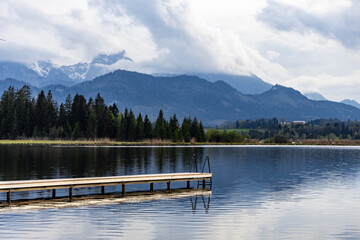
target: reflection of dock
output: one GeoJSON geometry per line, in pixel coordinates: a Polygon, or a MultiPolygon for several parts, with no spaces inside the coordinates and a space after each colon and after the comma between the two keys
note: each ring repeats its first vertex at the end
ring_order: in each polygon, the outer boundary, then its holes
{"type": "Polygon", "coordinates": [[[47,199],[40,199],[24,200],[17,203],[8,208],[0,208],[0,214],[3,212],[16,210],[23,211],[28,211],[45,209],[60,208],[76,207],[89,206],[101,206],[110,204],[133,203],[145,202],[162,200],[167,199],[193,198],[198,198],[200,195],[209,199],[212,193],[209,188],[200,188],[198,189],[194,188],[188,189],[184,188],[169,190],[157,190],[153,192],[145,191],[134,192],[130,192],[125,195],[113,193],[99,196],[100,195],[92,195],[78,196],[74,197],[74,201],[69,201],[65,198],[47,199]]]}
{"type": "Polygon", "coordinates": [[[69,200],[73,199],[73,188],[94,187],[101,187],[101,194],[105,195],[105,186],[122,185],[122,195],[125,195],[125,186],[128,184],[143,184],[147,183],[150,184],[150,192],[154,191],[154,183],[167,182],[167,191],[171,191],[171,182],[187,181],[186,187],[190,189],[190,181],[197,181],[202,184],[203,188],[205,188],[207,180],[211,180],[212,176],[212,173],[170,173],[166,174],[159,174],[137,175],[121,176],[105,177],[83,178],[61,179],[36,180],[16,181],[6,181],[0,182],[0,192],[7,192],[7,203],[11,205],[11,193],[14,192],[41,190],[52,190],[52,198],[56,198],[56,189],[69,189],[69,200]]]}

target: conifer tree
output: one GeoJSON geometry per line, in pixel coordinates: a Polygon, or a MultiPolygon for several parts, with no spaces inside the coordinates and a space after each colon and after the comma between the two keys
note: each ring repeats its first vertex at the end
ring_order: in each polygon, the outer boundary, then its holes
{"type": "Polygon", "coordinates": [[[151,139],[152,137],[152,125],[148,117],[148,115],[145,115],[144,124],[144,135],[145,139],[151,139]]]}
{"type": "Polygon", "coordinates": [[[76,94],[73,100],[72,109],[71,113],[72,125],[74,125],[78,122],[79,133],[79,137],[83,137],[86,132],[86,130],[88,122],[88,110],[87,108],[88,106],[85,99],[83,95],[76,94]]]}
{"type": "Polygon", "coordinates": [[[164,118],[163,113],[161,108],[158,115],[158,117],[155,123],[154,130],[155,138],[160,139],[166,139],[166,120],[164,118]]]}
{"type": "Polygon", "coordinates": [[[201,142],[205,142],[205,134],[203,125],[201,121],[200,120],[199,127],[199,137],[198,141],[201,142]]]}
{"type": "Polygon", "coordinates": [[[119,114],[119,110],[116,104],[114,102],[110,107],[109,105],[109,109],[113,114],[116,119],[119,114]]]}
{"type": "Polygon", "coordinates": [[[182,135],[185,142],[190,142],[191,137],[190,130],[190,125],[191,121],[190,118],[184,118],[182,125],[182,135]]]}
{"type": "Polygon", "coordinates": [[[129,126],[128,129],[128,135],[127,139],[131,141],[135,141],[136,139],[136,126],[137,124],[134,113],[133,113],[132,109],[130,109],[129,114],[127,125],[129,126]]]}
{"type": "Polygon", "coordinates": [[[48,135],[50,130],[50,129],[56,125],[57,121],[57,112],[56,105],[53,99],[52,95],[51,90],[49,90],[46,99],[46,118],[47,124],[45,127],[45,131],[48,135]]]}
{"type": "Polygon", "coordinates": [[[1,136],[5,138],[9,137],[11,126],[13,121],[14,113],[15,96],[15,92],[14,88],[10,86],[7,91],[4,92],[1,98],[1,116],[2,114],[1,121],[0,130],[1,136]]]}
{"type": "Polygon", "coordinates": [[[177,142],[179,139],[179,128],[178,121],[175,113],[170,119],[169,126],[169,130],[170,134],[169,136],[173,142],[177,142]]]}
{"type": "Polygon", "coordinates": [[[59,127],[61,127],[65,128],[67,119],[66,114],[65,108],[63,103],[61,103],[59,109],[59,115],[57,125],[59,127]]]}
{"type": "Polygon", "coordinates": [[[19,117],[17,113],[17,111],[15,108],[14,115],[14,119],[12,123],[11,128],[10,135],[12,139],[14,139],[18,136],[20,135],[19,132],[19,117]]]}
{"type": "Polygon", "coordinates": [[[79,122],[76,122],[74,128],[73,135],[72,133],[73,137],[73,140],[77,140],[80,136],[80,131],[79,122]]]}
{"type": "Polygon", "coordinates": [[[41,91],[38,96],[36,102],[35,110],[36,122],[36,135],[39,136],[44,136],[44,131],[47,126],[47,103],[44,91],[41,91]]]}
{"type": "Polygon", "coordinates": [[[68,94],[68,96],[66,98],[64,105],[65,110],[67,119],[69,122],[70,124],[71,120],[71,115],[73,102],[72,98],[70,94],[68,94]]]}
{"type": "Polygon", "coordinates": [[[97,122],[97,134],[99,138],[101,138],[105,136],[105,120],[107,112],[107,110],[108,110],[104,100],[101,96],[100,93],[98,93],[95,99],[95,110],[97,122]]]}
{"type": "Polygon", "coordinates": [[[116,136],[116,119],[111,110],[108,110],[106,113],[105,119],[104,124],[105,122],[104,131],[104,137],[113,138],[117,137],[116,136]]]}
{"type": "Polygon", "coordinates": [[[120,134],[120,139],[123,141],[127,140],[128,132],[127,134],[128,130],[127,124],[128,114],[128,110],[129,109],[125,108],[123,116],[120,120],[121,120],[120,125],[120,129],[119,136],[120,134]]]}
{"type": "Polygon", "coordinates": [[[144,123],[141,113],[139,113],[139,114],[136,121],[137,122],[136,129],[136,140],[143,140],[145,138],[144,127],[144,123]]]}
{"type": "Polygon", "coordinates": [[[90,109],[89,118],[88,116],[87,131],[87,137],[92,138],[90,139],[95,139],[97,136],[97,122],[96,115],[95,111],[91,110],[90,109]]]}
{"type": "Polygon", "coordinates": [[[199,142],[199,138],[200,134],[198,122],[196,118],[196,117],[191,121],[190,132],[191,138],[195,138],[197,142],[198,140],[199,142]]]}
{"type": "Polygon", "coordinates": [[[116,138],[118,140],[122,140],[121,131],[123,130],[121,130],[123,122],[123,113],[122,115],[121,111],[116,119],[116,129],[117,127],[116,138]]]}
{"type": "Polygon", "coordinates": [[[16,114],[16,118],[14,113],[14,120],[13,124],[16,124],[18,129],[17,135],[20,136],[26,136],[26,129],[27,121],[26,117],[28,108],[31,107],[30,103],[31,99],[31,95],[29,87],[26,85],[16,92],[15,108],[16,114]]]}

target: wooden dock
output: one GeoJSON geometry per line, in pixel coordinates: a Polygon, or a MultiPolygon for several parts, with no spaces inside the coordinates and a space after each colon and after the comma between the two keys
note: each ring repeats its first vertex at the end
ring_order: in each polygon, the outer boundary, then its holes
{"type": "Polygon", "coordinates": [[[157,174],[135,175],[105,177],[82,178],[60,179],[34,180],[14,181],[0,181],[0,192],[7,192],[7,201],[10,206],[11,202],[11,193],[14,192],[40,190],[52,190],[52,198],[56,198],[56,189],[69,189],[69,199],[72,200],[73,196],[73,188],[93,187],[97,186],[101,187],[101,194],[105,194],[105,186],[122,185],[122,194],[125,195],[125,186],[128,184],[150,184],[149,191],[154,191],[154,183],[167,182],[167,190],[171,191],[171,182],[177,182],[182,181],[187,182],[186,188],[190,188],[190,181],[199,181],[204,189],[205,188],[207,179],[211,181],[212,173],[185,173],[177,173],[157,174]]]}

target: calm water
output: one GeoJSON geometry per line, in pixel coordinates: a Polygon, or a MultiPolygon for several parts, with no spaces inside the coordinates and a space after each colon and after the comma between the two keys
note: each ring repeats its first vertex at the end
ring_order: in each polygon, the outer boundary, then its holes
{"type": "MultiPolygon", "coordinates": [[[[201,161],[209,154],[214,175],[211,195],[178,194],[157,196],[153,199],[145,198],[130,198],[124,202],[107,199],[89,203],[76,203],[63,208],[54,205],[43,209],[36,205],[0,209],[0,239],[72,239],[76,238],[115,239],[120,237],[138,239],[192,239],[320,239],[360,239],[360,148],[356,147],[173,147],[118,148],[100,147],[41,147],[19,146],[0,146],[0,180],[12,180],[81,177],[176,172],[188,171],[192,156],[195,152],[201,161]]],[[[14,193],[13,198],[51,197],[50,191],[25,193],[14,193]]],[[[99,193],[99,188],[75,189],[74,194],[99,193]]],[[[133,191],[148,189],[147,185],[136,185],[126,189],[133,191]]],[[[155,184],[155,189],[166,189],[165,185],[155,184]]],[[[119,191],[118,187],[108,187],[106,191],[119,191]]],[[[184,187],[185,183],[178,183],[176,187],[184,187]]],[[[67,191],[59,191],[59,195],[66,195],[67,191]]],[[[0,200],[4,200],[6,196],[2,194],[0,200]]]]}

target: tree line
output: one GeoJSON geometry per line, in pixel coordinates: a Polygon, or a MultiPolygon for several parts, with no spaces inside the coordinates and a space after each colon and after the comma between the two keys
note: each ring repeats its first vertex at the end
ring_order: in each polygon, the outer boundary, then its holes
{"type": "Polygon", "coordinates": [[[37,98],[31,96],[31,92],[29,87],[25,85],[21,89],[16,91],[12,86],[2,94],[0,102],[0,138],[4,139],[27,138],[73,139],[85,138],[88,139],[109,138],[113,140],[124,141],[139,141],[155,139],[170,140],[176,142],[190,142],[191,140],[201,142],[206,141],[203,124],[195,118],[184,118],[181,125],[175,114],[167,121],[165,118],[161,109],[156,120],[152,123],[147,114],[143,117],[141,113],[136,116],[132,110],[125,109],[122,113],[115,104],[106,105],[99,92],[93,101],[92,97],[87,101],[83,95],[77,94],[72,98],[69,94],[65,101],[58,106],[54,99],[50,90],[45,94],[43,90],[38,94],[37,98]]]}
{"type": "Polygon", "coordinates": [[[307,122],[303,124],[289,122],[279,121],[275,118],[270,119],[244,120],[239,120],[235,122],[227,123],[221,127],[224,129],[235,129],[244,136],[248,136],[252,139],[266,140],[267,139],[274,140],[274,142],[281,141],[285,141],[285,139],[291,139],[295,140],[300,139],[341,139],[360,140],[360,122],[356,120],[352,120],[342,121],[338,119],[318,119],[307,122]]]}

